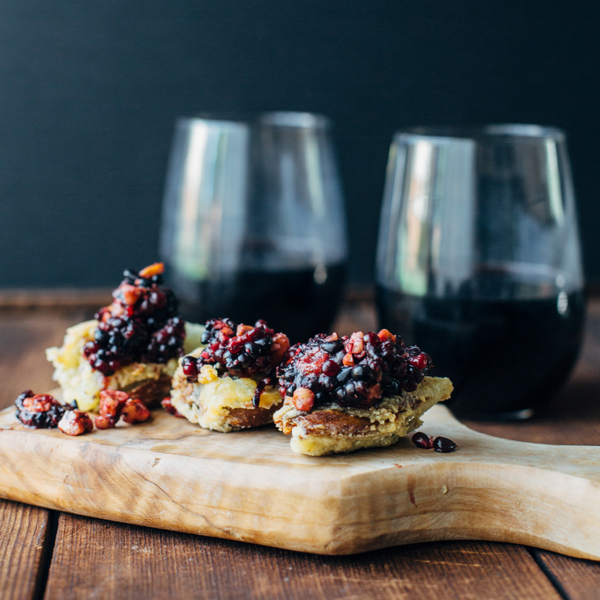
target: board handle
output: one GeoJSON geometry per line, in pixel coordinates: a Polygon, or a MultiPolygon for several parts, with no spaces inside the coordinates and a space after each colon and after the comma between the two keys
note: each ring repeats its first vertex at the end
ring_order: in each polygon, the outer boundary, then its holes
{"type": "Polygon", "coordinates": [[[462,462],[463,460],[501,465],[511,465],[542,469],[548,471],[583,478],[600,483],[600,446],[554,445],[511,440],[477,432],[459,422],[449,409],[442,405],[436,405],[423,416],[423,425],[419,430],[431,435],[448,437],[458,444],[459,452],[443,455],[453,462],[462,462]]]}
{"type": "Polygon", "coordinates": [[[415,464],[414,473],[406,473],[408,493],[416,511],[424,510],[423,518],[435,514],[435,519],[420,530],[419,542],[434,539],[480,539],[524,544],[559,552],[576,557],[600,560],[600,447],[541,444],[504,439],[477,432],[460,423],[446,407],[437,405],[424,415],[421,431],[429,435],[443,435],[459,445],[455,453],[438,454],[431,470],[415,464]],[[413,492],[408,484],[412,475],[413,492]]]}

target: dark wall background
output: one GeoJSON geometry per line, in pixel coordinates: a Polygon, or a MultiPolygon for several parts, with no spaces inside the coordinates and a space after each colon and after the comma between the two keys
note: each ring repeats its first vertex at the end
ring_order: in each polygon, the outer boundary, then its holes
{"type": "Polygon", "coordinates": [[[556,1],[504,0],[448,2],[439,1],[279,0],[104,0],[100,2],[29,0],[0,0],[0,287],[85,285],[99,286],[115,284],[124,266],[140,267],[155,259],[163,184],[174,119],[179,115],[214,110],[304,110],[325,113],[333,119],[348,205],[353,282],[364,283],[372,280],[376,234],[388,147],[393,131],[403,125],[499,122],[531,122],[562,126],[568,133],[578,195],[588,275],[600,280],[600,184],[598,159],[600,155],[600,4],[590,0],[556,1]]]}

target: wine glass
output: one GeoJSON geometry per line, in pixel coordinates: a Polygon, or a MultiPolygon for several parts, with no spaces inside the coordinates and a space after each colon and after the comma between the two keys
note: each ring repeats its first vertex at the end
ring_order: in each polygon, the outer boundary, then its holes
{"type": "Polygon", "coordinates": [[[460,416],[485,419],[526,419],[547,402],[566,379],[576,359],[581,342],[585,303],[575,200],[564,133],[560,129],[530,125],[493,125],[474,129],[420,129],[396,134],[390,150],[377,256],[377,299],[380,325],[401,334],[407,343],[419,345],[433,357],[434,374],[451,377],[456,389],[449,404],[460,416]]]}
{"type": "Polygon", "coordinates": [[[342,189],[329,131],[329,122],[325,117],[307,113],[277,112],[264,114],[254,119],[221,119],[214,117],[181,118],[177,121],[164,198],[160,253],[167,266],[167,278],[181,300],[182,313],[186,319],[202,322],[210,318],[229,317],[235,321],[253,324],[258,319],[265,319],[271,327],[288,334],[293,343],[330,328],[340,303],[347,259],[347,241],[342,189]]]}

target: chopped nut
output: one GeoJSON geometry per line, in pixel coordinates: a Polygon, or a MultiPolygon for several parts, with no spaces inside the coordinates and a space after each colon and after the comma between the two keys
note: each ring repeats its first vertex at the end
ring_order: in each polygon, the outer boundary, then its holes
{"type": "Polygon", "coordinates": [[[142,294],[142,290],[138,287],[133,285],[128,285],[126,284],[121,286],[119,291],[125,304],[129,306],[133,306],[138,300],[142,294]]]}
{"type": "Polygon", "coordinates": [[[383,329],[377,334],[381,341],[389,341],[387,340],[395,341],[396,337],[390,331],[386,329],[383,329]]]}
{"type": "Polygon", "coordinates": [[[273,336],[273,342],[271,348],[271,361],[274,365],[278,364],[285,354],[290,347],[290,343],[288,337],[282,333],[278,333],[273,336]]]}
{"type": "Polygon", "coordinates": [[[100,415],[95,418],[95,424],[98,429],[107,429],[115,427],[120,417],[123,416],[123,420],[128,423],[142,422],[148,419],[150,415],[149,409],[145,406],[141,400],[130,398],[127,393],[121,391],[111,390],[105,390],[100,393],[100,415]]]}
{"type": "Polygon", "coordinates": [[[67,410],[58,424],[58,428],[67,435],[76,436],[92,431],[94,426],[92,421],[88,414],[75,408],[74,410],[67,410]]]}
{"type": "Polygon", "coordinates": [[[236,336],[240,336],[244,333],[252,330],[253,328],[252,326],[243,324],[239,324],[236,329],[236,336]]]}
{"type": "Polygon", "coordinates": [[[354,365],[354,357],[352,353],[349,352],[344,356],[343,361],[343,365],[346,366],[350,366],[354,365]]]}
{"type": "Polygon", "coordinates": [[[156,275],[163,274],[165,270],[164,263],[158,262],[146,267],[139,272],[140,277],[147,279],[152,277],[156,275]]]}
{"type": "Polygon", "coordinates": [[[141,400],[137,399],[128,399],[125,404],[122,410],[122,417],[125,422],[131,424],[146,421],[150,416],[150,410],[145,406],[141,400]]]}
{"type": "Polygon", "coordinates": [[[22,404],[24,409],[31,412],[46,412],[56,403],[55,399],[51,396],[46,394],[38,394],[31,397],[27,397],[23,400],[22,404]]]}
{"type": "Polygon", "coordinates": [[[130,398],[128,394],[124,392],[115,390],[104,390],[100,392],[100,405],[99,409],[100,415],[115,417],[117,421],[125,404],[125,402],[130,398]]]}
{"type": "Polygon", "coordinates": [[[116,427],[117,419],[108,415],[100,415],[95,417],[94,421],[96,428],[103,430],[103,429],[107,429],[116,427]]]}
{"type": "Polygon", "coordinates": [[[229,341],[227,340],[234,335],[234,332],[232,328],[225,326],[227,327],[225,327],[219,331],[218,337],[221,341],[225,342],[229,341]]]}
{"type": "Polygon", "coordinates": [[[364,340],[363,342],[364,335],[362,331],[358,331],[353,333],[352,334],[348,343],[347,342],[346,351],[354,354],[360,354],[364,349],[364,340]]]}
{"type": "Polygon", "coordinates": [[[292,401],[294,405],[297,410],[307,412],[311,410],[314,404],[315,394],[310,389],[301,387],[294,390],[292,401]]]}

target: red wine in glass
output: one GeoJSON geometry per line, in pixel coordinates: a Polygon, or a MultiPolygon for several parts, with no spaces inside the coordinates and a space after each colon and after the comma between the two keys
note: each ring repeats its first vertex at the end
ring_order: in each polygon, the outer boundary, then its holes
{"type": "Polygon", "coordinates": [[[381,326],[401,334],[406,343],[419,346],[434,358],[434,366],[430,374],[450,377],[454,385],[454,391],[448,404],[459,416],[484,419],[528,417],[531,411],[543,406],[560,388],[567,378],[577,358],[582,339],[585,304],[584,294],[582,290],[542,299],[457,299],[417,297],[389,290],[379,286],[377,298],[381,326]]]}
{"type": "Polygon", "coordinates": [[[566,380],[576,360],[581,343],[585,309],[584,288],[575,202],[564,133],[555,128],[526,125],[492,125],[479,128],[420,129],[395,134],[390,154],[380,228],[377,264],[377,301],[380,324],[431,355],[434,367],[430,374],[450,377],[455,389],[447,405],[460,416],[485,419],[524,419],[545,406],[566,380]]]}

